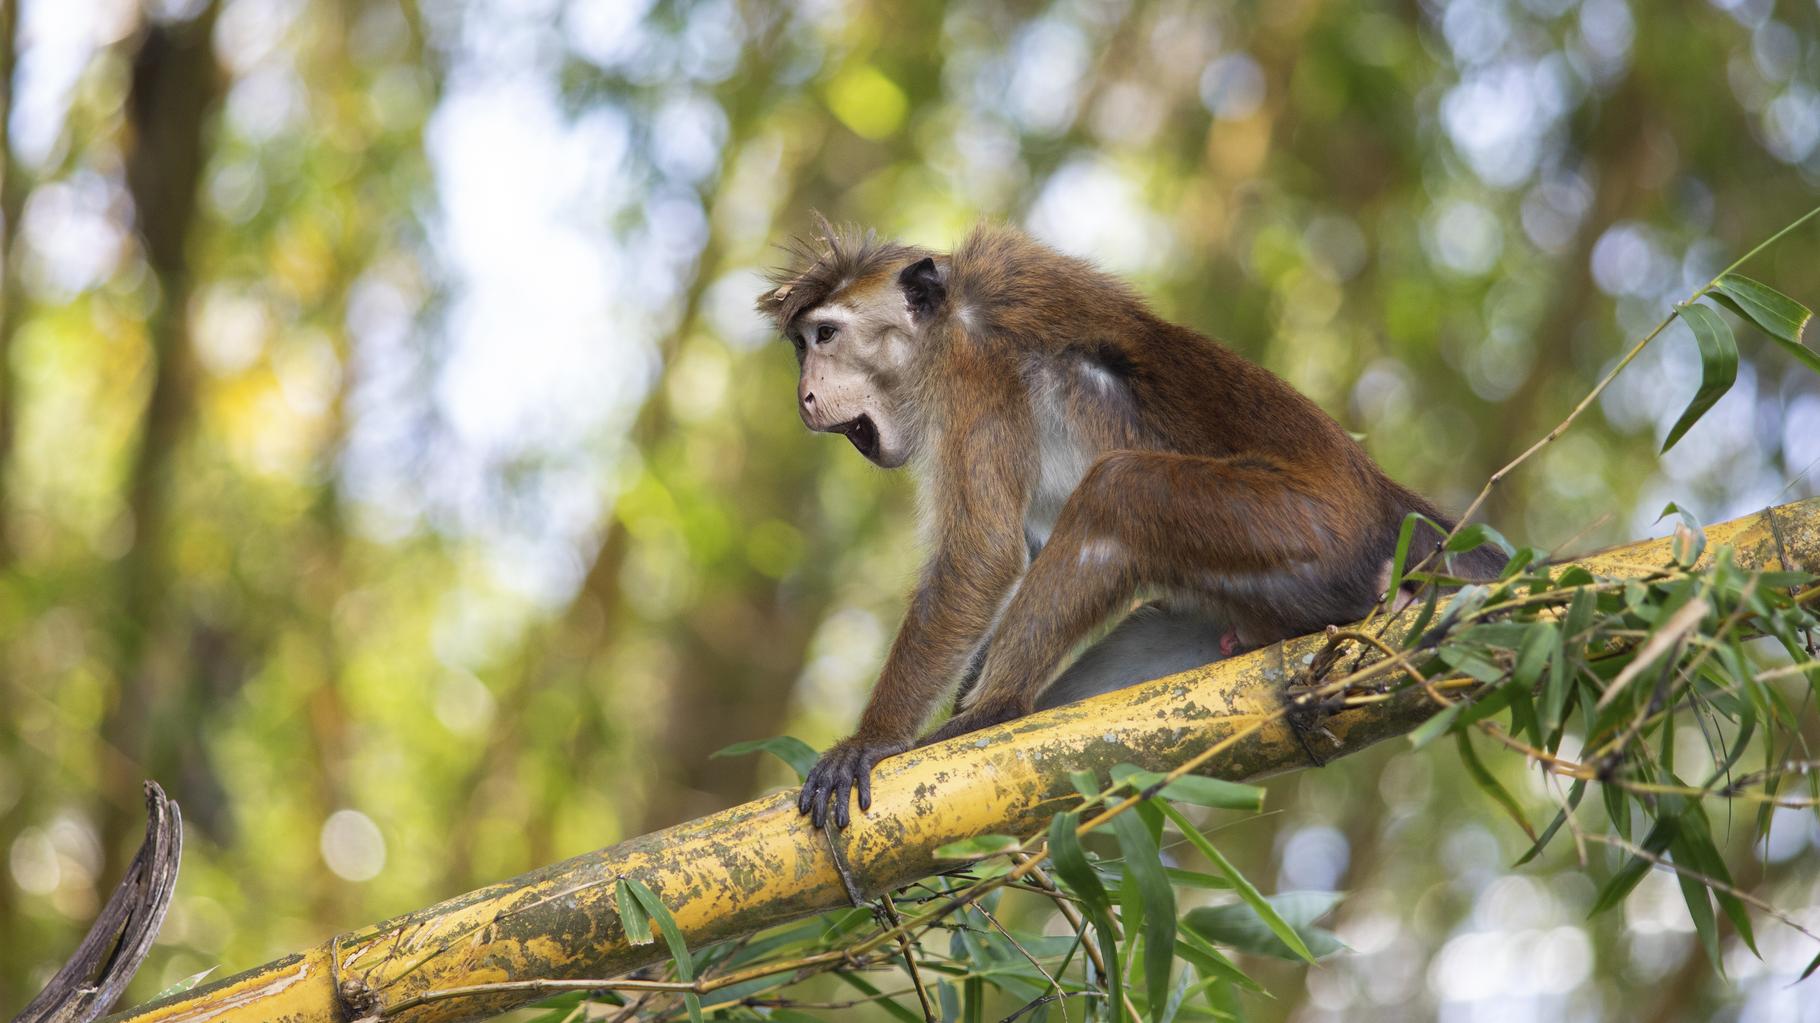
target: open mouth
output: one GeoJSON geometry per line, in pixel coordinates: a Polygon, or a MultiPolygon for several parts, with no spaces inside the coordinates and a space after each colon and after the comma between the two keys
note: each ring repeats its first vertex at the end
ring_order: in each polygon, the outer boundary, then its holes
{"type": "Polygon", "coordinates": [[[870,460],[876,461],[879,451],[879,436],[876,426],[869,416],[863,414],[855,419],[830,427],[830,431],[845,436],[861,454],[870,460]]]}

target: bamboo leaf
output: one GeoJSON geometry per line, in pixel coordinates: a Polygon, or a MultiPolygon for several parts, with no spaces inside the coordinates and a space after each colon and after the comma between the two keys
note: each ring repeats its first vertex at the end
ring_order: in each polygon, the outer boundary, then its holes
{"type": "Polygon", "coordinates": [[[786,735],[763,739],[744,741],[730,745],[710,755],[714,758],[733,757],[759,752],[768,753],[781,759],[793,769],[800,780],[806,779],[808,773],[820,757],[817,752],[801,740],[791,736],[786,735]]]}
{"type": "Polygon", "coordinates": [[[1170,867],[1165,870],[1172,885],[1183,888],[1214,890],[1230,890],[1233,886],[1229,878],[1222,876],[1170,867]]]}
{"type": "Polygon", "coordinates": [[[1163,805],[1164,812],[1190,842],[1222,873],[1230,880],[1241,899],[1285,946],[1297,956],[1310,963],[1315,962],[1315,955],[1303,938],[1290,923],[1281,916],[1273,906],[1249,880],[1245,878],[1179,810],[1168,804],[1163,805]]]}
{"type": "Polygon", "coordinates": [[[1539,855],[1566,821],[1568,816],[1575,811],[1584,795],[1587,785],[1584,780],[1576,780],[1570,788],[1565,808],[1559,811],[1554,819],[1534,842],[1529,850],[1512,865],[1521,867],[1539,855]]]}
{"type": "Polygon", "coordinates": [[[616,883],[616,909],[629,944],[636,946],[650,944],[655,940],[650,925],[649,919],[624,878],[616,883]]]}
{"type": "Polygon", "coordinates": [[[1261,994],[1266,993],[1264,988],[1246,974],[1226,956],[1205,939],[1188,929],[1182,928],[1177,931],[1176,954],[1191,964],[1205,977],[1218,977],[1244,989],[1261,994]]]}
{"type": "Polygon", "coordinates": [[[1468,732],[1463,731],[1456,734],[1459,753],[1471,779],[1489,796],[1504,809],[1533,842],[1538,837],[1523,813],[1521,807],[1505,788],[1486,768],[1473,749],[1468,732]]]}
{"type": "Polygon", "coordinates": [[[1021,841],[1011,835],[984,835],[939,846],[934,853],[936,859],[953,860],[975,860],[1001,854],[1015,852],[1021,849],[1021,841]]]}
{"type": "MultiPolygon", "coordinates": [[[[1196,775],[1186,775],[1170,782],[1155,793],[1166,799],[1214,808],[1262,811],[1266,791],[1262,787],[1196,775]]],[[[1129,764],[1119,764],[1110,773],[1116,782],[1132,784],[1138,791],[1146,791],[1161,782],[1167,775],[1141,769],[1129,764]]]]}
{"type": "Polygon", "coordinates": [[[1815,372],[1820,374],[1820,355],[1803,345],[1803,330],[1814,314],[1799,302],[1762,283],[1739,274],[1727,274],[1719,280],[1714,298],[1760,328],[1785,350],[1815,372]]]}
{"type": "Polygon", "coordinates": [[[1657,661],[1700,623],[1711,610],[1711,606],[1703,596],[1689,601],[1653,631],[1641,649],[1623,668],[1606,689],[1595,706],[1595,710],[1601,710],[1611,704],[1624,689],[1647,668],[1657,661]]]}
{"type": "Polygon", "coordinates": [[[1110,901],[1104,888],[1086,858],[1076,833],[1079,822],[1078,812],[1059,813],[1052,819],[1048,839],[1051,859],[1057,875],[1081,901],[1083,913],[1093,928],[1107,968],[1110,1005],[1122,1005],[1122,972],[1117,941],[1110,919],[1110,901]]]}
{"type": "MultiPolygon", "coordinates": [[[[1184,915],[1182,923],[1205,938],[1249,953],[1292,959],[1297,957],[1252,907],[1242,902],[1223,906],[1198,908],[1184,915]]],[[[1343,950],[1346,946],[1331,932],[1313,925],[1313,921],[1328,913],[1341,897],[1337,892],[1290,892],[1271,897],[1268,901],[1274,916],[1288,924],[1301,942],[1318,958],[1343,950]]]]}
{"type": "Polygon", "coordinates": [[[1700,352],[1702,368],[1702,380],[1695,396],[1670,431],[1661,449],[1665,453],[1731,388],[1736,379],[1739,356],[1729,326],[1710,308],[1697,304],[1678,306],[1677,313],[1693,332],[1700,352]]]}
{"type": "Polygon", "coordinates": [[[184,978],[157,993],[152,1000],[158,1000],[193,989],[219,967],[212,966],[204,970],[184,978]]]}
{"type": "Polygon", "coordinates": [[[1157,846],[1144,822],[1134,814],[1124,813],[1113,818],[1113,826],[1126,862],[1128,880],[1134,884],[1143,908],[1144,960],[1147,1000],[1153,1019],[1167,1001],[1175,941],[1176,919],[1174,892],[1164,871],[1157,846]]]}
{"type": "Polygon", "coordinates": [[[1571,687],[1574,669],[1567,659],[1563,629],[1549,628],[1548,633],[1550,638],[1549,663],[1549,676],[1543,692],[1539,712],[1543,733],[1552,737],[1561,725],[1571,687]]]}
{"type": "MultiPolygon", "coordinates": [[[[1607,882],[1599,892],[1589,916],[1605,911],[1623,900],[1636,886],[1653,864],[1648,858],[1633,855],[1607,882]]],[[[1657,820],[1641,847],[1652,855],[1659,855],[1670,846],[1678,829],[1676,818],[1665,816],[1657,820]]]]}
{"type": "Polygon", "coordinates": [[[1400,589],[1407,566],[1407,560],[1415,526],[1422,517],[1419,513],[1411,512],[1406,515],[1401,523],[1392,561],[1391,572],[1386,590],[1387,597],[1394,594],[1400,589]]]}
{"type": "MultiPolygon", "coordinates": [[[[620,884],[631,891],[638,902],[660,931],[670,951],[679,980],[689,981],[694,979],[693,962],[685,940],[669,910],[652,890],[635,878],[621,878],[620,884]]],[[[694,992],[686,992],[683,997],[692,1023],[702,1023],[699,997],[694,992]]]]}
{"type": "Polygon", "coordinates": [[[1504,536],[1495,529],[1482,523],[1474,523],[1461,528],[1445,546],[1446,552],[1459,553],[1467,552],[1487,544],[1497,547],[1508,557],[1515,555],[1515,548],[1504,536]]]}
{"type": "Polygon", "coordinates": [[[1413,749],[1422,749],[1450,730],[1467,705],[1463,702],[1456,702],[1429,718],[1407,735],[1413,749]]]}
{"type": "Polygon", "coordinates": [[[911,1011],[891,998],[880,997],[881,993],[880,989],[855,973],[843,970],[835,972],[838,978],[871,999],[871,1004],[877,1005],[902,1023],[925,1023],[922,1016],[911,1011]]]}

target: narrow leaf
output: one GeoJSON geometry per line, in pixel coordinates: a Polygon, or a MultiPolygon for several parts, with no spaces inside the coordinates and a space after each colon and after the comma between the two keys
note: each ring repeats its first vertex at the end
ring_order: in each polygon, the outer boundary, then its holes
{"type": "MultiPolygon", "coordinates": [[[[1166,799],[1214,808],[1262,811],[1265,791],[1262,787],[1195,775],[1187,775],[1170,782],[1156,793],[1166,799]]],[[[1138,791],[1146,791],[1167,777],[1161,773],[1145,771],[1127,763],[1113,767],[1111,774],[1115,781],[1132,784],[1138,791]]]]}
{"type": "Polygon", "coordinates": [[[1429,718],[1407,735],[1413,749],[1423,748],[1448,731],[1459,717],[1467,705],[1463,702],[1456,702],[1429,718]]]}
{"type": "MultiPolygon", "coordinates": [[[[1293,958],[1291,951],[1251,907],[1240,902],[1222,906],[1197,908],[1184,915],[1182,923],[1206,939],[1248,952],[1280,958],[1293,958]]],[[[1288,922],[1300,940],[1319,958],[1346,948],[1334,934],[1313,925],[1313,921],[1328,913],[1341,898],[1337,892],[1290,892],[1271,897],[1272,914],[1288,922]]]]}
{"type": "Polygon", "coordinates": [[[934,852],[935,858],[946,860],[976,860],[1000,854],[1020,851],[1021,841],[1014,836],[993,834],[941,845],[934,852]]]}
{"type": "Polygon", "coordinates": [[[1087,860],[1076,834],[1080,819],[1075,811],[1056,814],[1052,820],[1048,837],[1051,860],[1057,875],[1081,901],[1083,913],[1093,928],[1107,968],[1110,1005],[1122,1005],[1122,972],[1117,941],[1110,919],[1110,901],[1102,884],[1087,860]]]}
{"type": "Polygon", "coordinates": [[[1642,648],[1611,682],[1595,706],[1595,710],[1601,710],[1610,705],[1623,690],[1647,668],[1653,664],[1666,652],[1677,644],[1704,619],[1712,607],[1703,596],[1688,601],[1652,634],[1642,648]]]}
{"type": "Polygon", "coordinates": [[[1814,314],[1799,302],[1755,280],[1736,274],[1728,274],[1720,279],[1715,298],[1762,329],[1785,350],[1816,372],[1820,374],[1820,356],[1804,346],[1802,335],[1805,327],[1814,314]]]}
{"type": "Polygon", "coordinates": [[[1693,331],[1701,355],[1702,379],[1695,396],[1670,431],[1662,447],[1663,452],[1668,451],[1732,386],[1736,379],[1739,356],[1729,327],[1719,315],[1709,308],[1698,304],[1678,306],[1678,315],[1693,331]]]}
{"type": "Polygon", "coordinates": [[[836,977],[871,998],[871,1004],[879,1006],[901,1023],[925,1023],[923,1017],[890,998],[880,997],[880,989],[855,973],[847,971],[836,971],[836,977]]]}
{"type": "Polygon", "coordinates": [[[1483,764],[1472,747],[1469,733],[1462,731],[1456,735],[1459,753],[1471,779],[1488,795],[1503,808],[1533,842],[1538,837],[1516,801],[1483,764]]]}
{"type": "Polygon", "coordinates": [[[1191,964],[1205,977],[1219,977],[1253,993],[1264,994],[1265,989],[1241,970],[1238,966],[1206,940],[1191,930],[1178,929],[1176,954],[1191,964]]]}
{"type": "Polygon", "coordinates": [[[624,878],[616,884],[616,906],[628,943],[635,946],[651,944],[654,940],[648,917],[624,878]]]}
{"type": "Polygon", "coordinates": [[[1113,826],[1125,859],[1128,876],[1134,883],[1143,906],[1144,962],[1148,1005],[1154,1019],[1167,1001],[1175,943],[1176,918],[1174,892],[1164,871],[1156,844],[1142,820],[1132,813],[1124,813],[1113,818],[1113,826]]]}
{"type": "MultiPolygon", "coordinates": [[[[693,962],[685,940],[668,909],[652,890],[635,878],[623,878],[619,883],[629,889],[662,934],[671,954],[679,980],[689,981],[694,979],[693,962]]],[[[703,1023],[699,998],[694,992],[685,992],[684,1000],[692,1023],[703,1023]]]]}
{"type": "Polygon", "coordinates": [[[1175,807],[1165,804],[1163,810],[1188,840],[1222,873],[1230,880],[1241,899],[1285,946],[1297,956],[1312,964],[1315,960],[1315,956],[1303,939],[1251,882],[1243,876],[1229,860],[1175,807]]]}
{"type": "Polygon", "coordinates": [[[1565,808],[1559,811],[1554,819],[1534,842],[1529,850],[1512,865],[1522,866],[1539,855],[1566,821],[1568,816],[1576,810],[1585,792],[1587,784],[1585,780],[1576,780],[1569,790],[1565,808]]]}
{"type": "Polygon", "coordinates": [[[763,739],[744,741],[730,745],[710,755],[714,758],[739,756],[759,752],[770,753],[787,763],[795,772],[800,780],[805,778],[818,759],[816,751],[801,740],[791,736],[786,735],[763,739]]]}

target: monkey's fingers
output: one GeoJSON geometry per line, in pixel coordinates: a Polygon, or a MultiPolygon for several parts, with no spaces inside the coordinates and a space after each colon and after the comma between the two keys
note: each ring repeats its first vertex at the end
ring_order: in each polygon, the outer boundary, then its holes
{"type": "Polygon", "coordinates": [[[832,807],[837,828],[845,830],[850,824],[849,807],[849,798],[853,777],[850,761],[837,776],[833,784],[832,807]]]}
{"type": "Polygon", "coordinates": [[[861,811],[869,811],[871,803],[870,772],[877,758],[869,751],[861,754],[856,780],[858,805],[861,811]]]}
{"type": "Polygon", "coordinates": [[[812,769],[799,796],[799,812],[811,814],[814,825],[818,828],[822,827],[825,821],[827,800],[832,783],[833,767],[828,758],[825,758],[812,769]]]}

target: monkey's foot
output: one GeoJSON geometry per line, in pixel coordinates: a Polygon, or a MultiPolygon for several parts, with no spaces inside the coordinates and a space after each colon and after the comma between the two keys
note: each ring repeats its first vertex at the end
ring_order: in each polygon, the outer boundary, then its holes
{"type": "Polygon", "coordinates": [[[1231,657],[1244,652],[1248,649],[1241,641],[1236,630],[1230,630],[1221,635],[1219,645],[1223,657],[1231,657]]]}
{"type": "Polygon", "coordinates": [[[1025,716],[1030,712],[1010,704],[990,705],[977,705],[967,710],[956,714],[940,727],[918,741],[917,746],[922,747],[1025,716]]]}
{"type": "Polygon", "coordinates": [[[876,762],[911,748],[909,743],[872,740],[856,735],[831,747],[808,773],[798,799],[799,812],[812,815],[813,824],[819,829],[826,823],[831,805],[836,826],[844,828],[850,824],[849,793],[855,791],[861,811],[870,809],[870,771],[876,762]]]}

